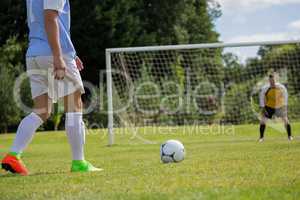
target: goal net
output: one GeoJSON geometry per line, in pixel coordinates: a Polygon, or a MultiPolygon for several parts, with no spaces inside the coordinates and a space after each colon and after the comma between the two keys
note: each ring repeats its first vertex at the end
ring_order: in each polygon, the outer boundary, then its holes
{"type": "Polygon", "coordinates": [[[113,128],[133,128],[137,133],[139,128],[154,126],[194,126],[222,124],[243,124],[258,123],[260,115],[259,100],[259,93],[262,86],[268,83],[268,74],[276,72],[278,81],[287,87],[289,95],[289,118],[294,120],[300,117],[300,103],[299,99],[300,85],[300,41],[284,41],[280,42],[248,43],[223,44],[225,43],[143,47],[106,49],[107,68],[108,116],[109,143],[113,144],[113,128]]]}

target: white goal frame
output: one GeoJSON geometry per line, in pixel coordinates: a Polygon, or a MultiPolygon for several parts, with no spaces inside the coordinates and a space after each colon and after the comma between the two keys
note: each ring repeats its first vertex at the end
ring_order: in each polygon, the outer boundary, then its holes
{"type": "Polygon", "coordinates": [[[113,94],[112,77],[111,54],[114,53],[127,52],[158,51],[176,50],[193,49],[213,48],[238,47],[245,47],[271,45],[280,45],[300,43],[300,39],[296,40],[273,41],[252,42],[248,42],[226,43],[209,43],[199,44],[177,45],[154,46],[135,47],[119,48],[110,48],[106,49],[106,70],[107,86],[108,114],[108,145],[110,146],[114,144],[114,135],[113,128],[114,124],[113,119],[113,94]]]}

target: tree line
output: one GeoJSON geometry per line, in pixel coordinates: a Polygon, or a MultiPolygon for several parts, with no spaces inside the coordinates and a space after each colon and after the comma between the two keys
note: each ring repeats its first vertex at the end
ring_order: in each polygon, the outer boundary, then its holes
{"type": "MultiPolygon", "coordinates": [[[[210,124],[216,121],[227,124],[256,123],[258,109],[258,91],[253,92],[255,87],[262,82],[270,71],[277,71],[286,77],[283,83],[287,86],[289,93],[289,107],[291,120],[297,120],[300,116],[299,92],[300,62],[300,45],[282,45],[260,46],[257,56],[240,62],[238,56],[219,48],[212,48],[192,51],[188,54],[184,52],[169,52],[169,61],[160,61],[160,52],[152,55],[152,64],[144,63],[142,55],[137,61],[135,74],[129,74],[136,85],[146,80],[162,83],[172,80],[176,80],[182,92],[182,98],[186,103],[188,81],[194,82],[195,86],[188,89],[196,92],[195,103],[197,109],[184,104],[183,108],[192,112],[185,112],[185,110],[170,115],[160,111],[153,115],[146,116],[154,122],[159,124],[164,123],[178,125],[184,124],[188,120],[198,120],[210,124]],[[209,97],[215,87],[220,89],[216,96],[209,97]],[[164,68],[162,75],[156,76],[155,71],[164,68]],[[212,114],[204,115],[198,110],[205,110],[212,114]],[[199,82],[212,83],[214,87],[210,84],[198,86],[199,82]]],[[[220,5],[215,0],[166,0],[162,1],[154,0],[145,1],[139,0],[91,0],[87,2],[82,0],[70,0],[72,13],[72,21],[71,36],[78,54],[82,59],[86,67],[82,74],[83,79],[96,85],[95,91],[91,91],[83,96],[86,104],[92,101],[99,103],[93,111],[85,116],[87,126],[97,124],[101,127],[107,127],[107,116],[105,112],[107,100],[106,96],[100,101],[90,93],[105,90],[105,82],[99,82],[99,72],[105,68],[105,48],[157,45],[204,43],[219,42],[219,35],[214,28],[214,22],[222,14],[220,5]]],[[[20,120],[26,113],[19,109],[13,100],[14,84],[17,77],[25,71],[25,54],[28,43],[28,29],[26,23],[26,8],[25,1],[11,0],[5,0],[0,2],[0,56],[0,132],[11,132],[15,131],[20,120]]],[[[51,118],[41,129],[50,130],[63,128],[63,110],[61,104],[55,104],[51,118]]],[[[22,101],[28,106],[32,105],[29,84],[26,80],[22,85],[20,92],[22,101]]],[[[134,106],[128,109],[134,116],[127,115],[122,117],[133,121],[136,125],[144,116],[134,106]]],[[[143,109],[159,107],[162,99],[148,99],[143,101],[143,109]]],[[[176,109],[179,103],[171,99],[162,98],[166,109],[176,109]]],[[[161,91],[165,91],[166,95],[176,92],[178,88],[168,85],[160,84],[161,91]]],[[[146,94],[152,89],[146,86],[138,91],[142,94],[146,94]]],[[[123,94],[126,100],[126,90],[123,94]]]]}
{"type": "MultiPolygon", "coordinates": [[[[82,0],[70,0],[72,20],[71,36],[78,54],[85,63],[86,68],[82,74],[83,79],[99,86],[99,71],[105,68],[105,48],[172,44],[205,43],[218,41],[219,34],[215,31],[213,22],[221,15],[221,10],[220,5],[213,0],[166,0],[162,1],[154,0],[147,1],[137,0],[91,0],[87,2],[82,0]]],[[[18,108],[13,100],[13,87],[15,78],[25,70],[25,54],[28,42],[28,29],[26,23],[26,1],[12,0],[4,0],[0,2],[0,21],[2,25],[0,28],[0,77],[0,132],[14,131],[19,121],[25,114],[18,108]]],[[[60,120],[63,116],[59,107],[55,105],[54,114],[50,121],[44,125],[44,129],[60,128],[60,120]]],[[[29,105],[33,104],[30,98],[30,91],[28,82],[23,84],[22,89],[22,99],[29,105]]],[[[89,116],[85,117],[92,121],[102,122],[105,127],[106,116],[96,111],[89,116]]]]}

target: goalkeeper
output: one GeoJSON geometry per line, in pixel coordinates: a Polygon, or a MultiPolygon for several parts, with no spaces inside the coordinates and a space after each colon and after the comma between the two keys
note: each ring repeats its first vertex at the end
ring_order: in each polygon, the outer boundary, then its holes
{"type": "Polygon", "coordinates": [[[287,114],[288,97],[288,93],[286,88],[283,84],[276,82],[276,78],[274,73],[273,73],[269,75],[269,83],[262,87],[259,98],[260,102],[260,106],[262,111],[262,117],[260,123],[260,135],[259,142],[265,141],[264,140],[264,133],[267,119],[271,119],[273,116],[281,118],[284,123],[288,136],[288,140],[293,140],[293,138],[291,132],[291,126],[290,126],[287,114]]]}

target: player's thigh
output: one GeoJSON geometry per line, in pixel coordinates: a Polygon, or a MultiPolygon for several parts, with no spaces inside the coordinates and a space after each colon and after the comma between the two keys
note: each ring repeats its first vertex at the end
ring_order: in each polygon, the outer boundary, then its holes
{"type": "Polygon", "coordinates": [[[82,93],[80,90],[76,90],[75,92],[71,94],[64,97],[64,106],[65,112],[82,112],[82,101],[81,97],[82,93]]]}
{"type": "Polygon", "coordinates": [[[283,122],[284,124],[288,124],[289,122],[287,112],[285,108],[278,108],[280,109],[276,109],[275,115],[280,118],[283,122]]]}
{"type": "Polygon", "coordinates": [[[49,98],[47,93],[43,94],[34,98],[33,100],[34,104],[34,108],[33,108],[35,113],[40,116],[43,120],[44,121],[46,121],[49,117],[51,113],[52,107],[52,100],[49,98]]]}
{"type": "Polygon", "coordinates": [[[260,120],[260,124],[265,125],[268,119],[263,113],[260,120]]]}
{"type": "Polygon", "coordinates": [[[33,100],[38,97],[44,94],[48,93],[48,71],[45,65],[40,65],[38,61],[42,58],[39,57],[28,57],[30,58],[26,58],[26,62],[27,74],[29,78],[30,82],[31,93],[32,97],[33,100]]]}
{"type": "Polygon", "coordinates": [[[269,109],[265,107],[262,111],[261,114],[260,124],[261,124],[265,125],[268,119],[272,117],[272,112],[271,114],[269,109]]]}
{"type": "Polygon", "coordinates": [[[287,116],[284,115],[280,117],[282,121],[285,125],[289,124],[289,121],[287,116]]]}
{"type": "Polygon", "coordinates": [[[75,110],[81,110],[81,96],[84,92],[84,88],[80,73],[76,65],[76,63],[74,57],[72,57],[65,55],[64,58],[66,65],[67,65],[65,77],[63,80],[59,81],[57,87],[55,87],[57,90],[56,97],[60,98],[64,97],[65,105],[65,110],[70,111],[70,112],[75,110]]]}

